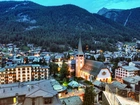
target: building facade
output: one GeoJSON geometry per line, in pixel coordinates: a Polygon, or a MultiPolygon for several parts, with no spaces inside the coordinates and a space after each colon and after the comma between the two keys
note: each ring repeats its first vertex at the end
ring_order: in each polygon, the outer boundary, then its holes
{"type": "Polygon", "coordinates": [[[5,84],[17,82],[21,82],[30,81],[39,80],[48,79],[49,77],[49,68],[48,66],[32,65],[16,65],[18,66],[14,66],[2,68],[0,70],[0,84],[5,84]]]}
{"type": "Polygon", "coordinates": [[[76,77],[80,77],[80,71],[81,69],[84,65],[85,60],[83,51],[82,50],[81,37],[79,40],[78,48],[78,52],[76,56],[76,77]]]}
{"type": "Polygon", "coordinates": [[[123,82],[123,80],[122,79],[126,77],[138,75],[138,74],[140,70],[140,69],[134,66],[123,66],[119,67],[119,68],[115,70],[115,76],[116,80],[121,81],[119,82],[123,82]]]}

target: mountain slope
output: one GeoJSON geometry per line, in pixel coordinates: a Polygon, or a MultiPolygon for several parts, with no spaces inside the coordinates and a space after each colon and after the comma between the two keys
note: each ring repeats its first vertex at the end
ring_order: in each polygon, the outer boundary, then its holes
{"type": "Polygon", "coordinates": [[[140,30],[140,8],[136,8],[127,10],[121,10],[113,9],[109,10],[109,9],[104,8],[100,10],[99,10],[98,14],[110,19],[123,25],[124,26],[134,29],[138,31],[140,30]]]}
{"type": "MultiPolygon", "coordinates": [[[[124,27],[123,26],[101,16],[96,14],[92,14],[85,10],[79,7],[72,5],[53,6],[47,7],[36,4],[32,2],[14,2],[8,1],[10,2],[0,2],[0,39],[1,43],[8,43],[11,41],[17,43],[32,43],[43,46],[46,48],[50,48],[50,50],[57,50],[59,49],[58,45],[61,44],[68,46],[66,45],[71,45],[72,47],[76,47],[78,42],[78,39],[81,35],[83,42],[84,46],[88,44],[90,48],[94,48],[98,45],[93,45],[94,40],[108,43],[109,42],[114,42],[118,40],[121,41],[131,41],[133,34],[133,37],[135,37],[139,38],[139,34],[138,31],[124,27]]],[[[99,48],[102,46],[98,46],[99,48]]]]}

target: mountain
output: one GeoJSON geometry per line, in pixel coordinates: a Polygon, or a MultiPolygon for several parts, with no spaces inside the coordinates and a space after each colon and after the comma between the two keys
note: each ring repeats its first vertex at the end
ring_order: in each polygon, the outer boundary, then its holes
{"type": "Polygon", "coordinates": [[[118,23],[122,24],[122,25],[138,31],[140,30],[140,7],[138,8],[137,8],[126,10],[112,9],[102,8],[102,9],[98,11],[98,14],[105,17],[110,19],[118,23]]]}
{"type": "Polygon", "coordinates": [[[85,10],[81,8],[74,5],[51,6],[46,7],[29,1],[2,1],[4,2],[0,2],[0,42],[2,43],[6,43],[13,42],[20,45],[22,44],[33,43],[37,45],[43,46],[45,48],[52,51],[64,50],[64,47],[63,49],[58,46],[61,45],[65,45],[65,47],[71,46],[75,48],[76,48],[78,41],[79,37],[81,37],[83,41],[82,43],[85,49],[86,44],[87,46],[88,44],[89,48],[94,48],[94,49],[98,48],[107,49],[110,45],[108,44],[118,41],[130,41],[134,37],[139,38],[139,32],[135,30],[125,27],[111,20],[97,14],[92,14],[85,10]],[[106,44],[108,47],[100,44],[96,45],[94,45],[94,41],[98,41],[106,44]]]}

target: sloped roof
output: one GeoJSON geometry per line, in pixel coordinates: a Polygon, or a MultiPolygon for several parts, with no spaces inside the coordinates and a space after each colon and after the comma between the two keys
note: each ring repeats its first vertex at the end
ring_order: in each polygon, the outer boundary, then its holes
{"type": "Polygon", "coordinates": [[[137,75],[133,77],[127,77],[123,78],[123,80],[129,83],[135,84],[136,83],[140,81],[140,76],[137,76],[137,75]]]}
{"type": "Polygon", "coordinates": [[[26,93],[26,97],[33,97],[31,98],[36,97],[40,97],[38,96],[47,97],[53,97],[54,95],[54,94],[48,91],[41,89],[37,89],[39,90],[32,91],[27,94],[26,93]]]}
{"type": "Polygon", "coordinates": [[[53,96],[57,94],[57,91],[53,89],[52,84],[51,85],[50,80],[42,80],[38,81],[33,81],[22,83],[21,82],[19,86],[19,83],[7,84],[3,84],[1,85],[0,94],[0,98],[12,97],[15,96],[16,92],[17,93],[20,95],[26,95],[28,97],[33,97],[37,96],[48,97],[53,96]],[[2,91],[5,90],[5,92],[2,91]]]}
{"type": "Polygon", "coordinates": [[[94,86],[102,87],[102,82],[97,80],[96,79],[93,83],[94,86]]]}
{"type": "Polygon", "coordinates": [[[134,66],[122,66],[122,68],[130,72],[133,71],[139,71],[140,69],[134,66]]]}
{"type": "Polygon", "coordinates": [[[67,105],[82,105],[82,101],[79,96],[74,96],[70,97],[61,99],[61,101],[62,105],[65,105],[62,103],[65,103],[67,105]]]}
{"type": "Polygon", "coordinates": [[[92,75],[97,76],[102,68],[104,68],[104,66],[103,62],[96,61],[92,60],[85,60],[85,63],[81,70],[85,72],[90,73],[92,75]]]}
{"type": "Polygon", "coordinates": [[[125,89],[127,85],[119,82],[118,81],[114,81],[111,85],[110,83],[109,86],[113,92],[113,89],[115,92],[116,88],[123,90],[125,90],[125,89]]]}

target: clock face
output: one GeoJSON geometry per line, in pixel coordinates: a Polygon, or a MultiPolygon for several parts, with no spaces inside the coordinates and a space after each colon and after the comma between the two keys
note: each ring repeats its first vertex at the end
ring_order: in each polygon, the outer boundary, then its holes
{"type": "Polygon", "coordinates": [[[106,72],[104,71],[103,70],[102,75],[106,75],[106,72]]]}

